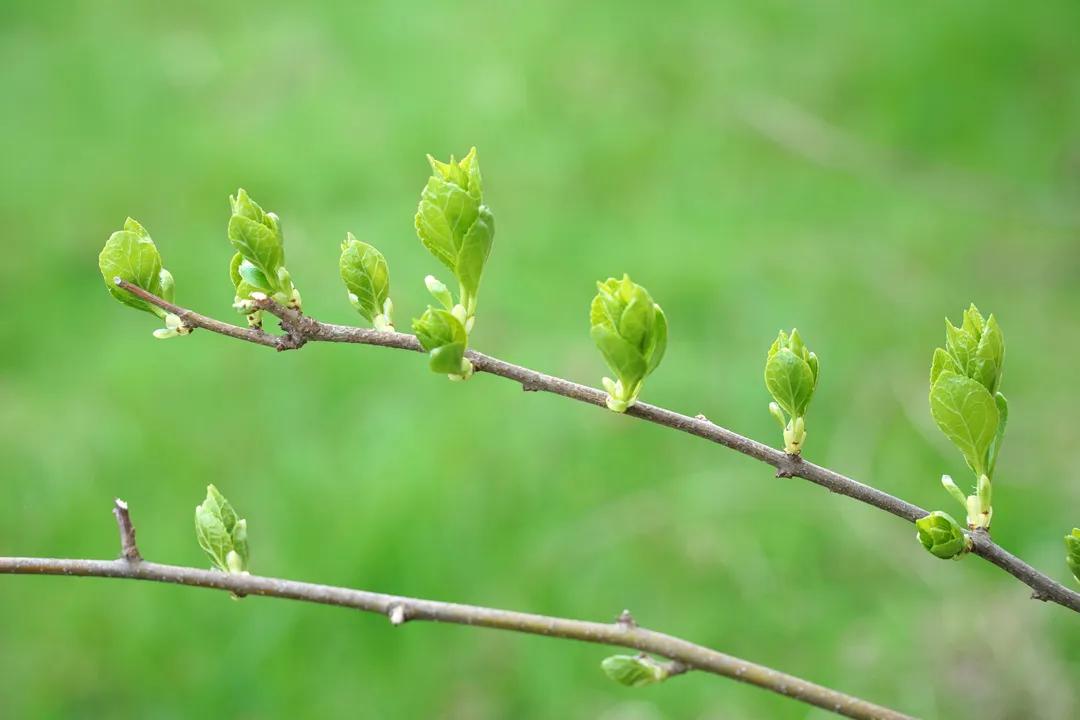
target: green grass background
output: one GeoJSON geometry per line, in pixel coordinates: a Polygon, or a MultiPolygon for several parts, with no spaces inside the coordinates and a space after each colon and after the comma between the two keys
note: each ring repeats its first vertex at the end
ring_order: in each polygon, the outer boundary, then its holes
{"type": "MultiPolygon", "coordinates": [[[[338,244],[349,229],[388,256],[400,327],[426,304],[422,276],[439,269],[411,230],[428,151],[442,158],[478,145],[498,232],[482,291],[474,346],[512,361],[598,386],[604,367],[586,332],[594,281],[626,271],[650,290],[671,319],[669,353],[642,398],[778,444],[761,376],[765,351],[779,328],[797,325],[822,360],[822,380],[809,417],[808,457],[929,508],[957,510],[937,482],[942,471],[966,479],[961,459],[930,422],[926,372],[946,314],[956,318],[970,300],[999,315],[1009,345],[1005,387],[1013,412],[995,489],[995,535],[1004,545],[1064,582],[1062,535],[1080,520],[1076,459],[1080,276],[1080,6],[1071,0],[862,2],[232,3],[6,2],[0,10],[0,294],[0,554],[115,557],[112,496],[130,501],[144,554],[157,561],[206,565],[192,532],[192,509],[214,481],[249,519],[254,571],[265,574],[603,621],[630,607],[641,623],[926,717],[1076,717],[1080,624],[1067,610],[1030,601],[1024,587],[982,561],[938,562],[916,545],[912,526],[694,438],[481,376],[457,385],[429,372],[422,357],[372,348],[315,346],[282,355],[208,334],[155,342],[155,321],[110,300],[94,265],[101,244],[129,213],[148,226],[176,279],[180,303],[231,320],[226,196],[241,184],[284,221],[289,267],[314,317],[358,323],[336,275],[338,244]]],[[[172,587],[97,580],[0,577],[0,715],[11,718],[358,717],[509,718],[807,718],[824,714],[745,685],[697,674],[641,691],[615,686],[599,670],[604,648],[455,627],[404,625],[341,610],[172,587]]]]}

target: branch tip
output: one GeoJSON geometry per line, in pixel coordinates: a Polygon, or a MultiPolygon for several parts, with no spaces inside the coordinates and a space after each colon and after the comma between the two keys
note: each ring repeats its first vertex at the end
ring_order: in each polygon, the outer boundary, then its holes
{"type": "Polygon", "coordinates": [[[142,558],[137,546],[135,529],[130,518],[128,503],[119,498],[115,498],[113,512],[117,522],[120,536],[122,557],[129,562],[140,562],[142,558]]]}

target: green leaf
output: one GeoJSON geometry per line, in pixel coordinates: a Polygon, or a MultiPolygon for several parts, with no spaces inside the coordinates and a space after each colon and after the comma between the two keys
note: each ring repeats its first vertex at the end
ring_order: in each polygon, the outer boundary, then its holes
{"type": "Polygon", "coordinates": [[[279,271],[284,265],[283,237],[278,223],[274,214],[264,212],[261,207],[250,198],[241,187],[236,196],[229,197],[234,212],[229,221],[227,233],[230,243],[249,263],[259,270],[267,282],[270,290],[277,292],[291,292],[292,288],[283,286],[279,280],[280,276],[279,271]]]}
{"type": "Polygon", "coordinates": [[[591,328],[590,334],[612,372],[617,376],[624,386],[628,388],[640,382],[645,376],[648,365],[639,350],[606,325],[596,325],[591,328]]]}
{"type": "Polygon", "coordinates": [[[934,511],[915,522],[917,530],[917,538],[927,551],[941,559],[951,559],[958,558],[970,549],[970,541],[957,521],[948,514],[941,511],[934,511]]]}
{"type": "Polygon", "coordinates": [[[949,371],[959,375],[963,375],[963,371],[950,354],[945,350],[941,348],[937,348],[934,353],[932,363],[930,379],[931,385],[933,385],[943,371],[949,371]]]}
{"type": "Polygon", "coordinates": [[[778,350],[767,361],[765,372],[765,380],[767,388],[778,404],[790,415],[794,417],[804,416],[814,390],[814,375],[809,364],[786,347],[778,350]]]}
{"type": "Polygon", "coordinates": [[[239,519],[235,525],[231,537],[234,551],[239,555],[242,561],[242,566],[245,567],[249,564],[250,553],[247,538],[247,524],[245,519],[239,519]]]}
{"type": "Polygon", "coordinates": [[[623,685],[630,687],[642,687],[658,683],[665,679],[665,672],[656,662],[647,657],[627,655],[616,655],[604,659],[601,664],[602,669],[609,678],[623,685]]]}
{"type": "Polygon", "coordinates": [[[455,342],[434,348],[429,353],[429,365],[432,370],[437,373],[451,375],[457,375],[462,374],[465,343],[455,342]]]}
{"type": "Polygon", "coordinates": [[[973,302],[963,314],[962,329],[973,337],[978,341],[983,333],[986,323],[983,317],[973,302]]]}
{"type": "Polygon", "coordinates": [[[494,220],[490,209],[483,205],[482,185],[476,151],[474,147],[464,159],[456,162],[452,156],[449,163],[443,163],[427,156],[433,170],[422,192],[414,223],[419,239],[428,250],[454,273],[464,293],[461,302],[466,305],[471,318],[484,266],[490,253],[494,234],[494,220]]]}
{"type": "Polygon", "coordinates": [[[132,218],[127,218],[124,229],[113,233],[106,242],[99,256],[99,268],[108,291],[117,300],[127,305],[163,318],[166,312],[116,286],[113,278],[117,277],[161,297],[167,292],[172,293],[172,276],[166,273],[167,279],[162,276],[162,261],[158,250],[146,230],[132,218]],[[167,282],[169,290],[163,289],[163,278],[167,282]]]}
{"type": "Polygon", "coordinates": [[[339,264],[340,275],[350,295],[350,299],[355,307],[369,322],[373,322],[377,316],[384,314],[390,287],[388,266],[384,257],[376,248],[355,238],[352,233],[348,233],[342,248],[339,264]]]}
{"type": "Polygon", "coordinates": [[[977,338],[970,333],[954,326],[946,319],[946,345],[949,352],[961,369],[963,375],[969,375],[971,366],[977,349],[977,338]]]}
{"type": "Polygon", "coordinates": [[[646,375],[651,374],[658,366],[666,351],[668,332],[668,324],[664,313],[659,305],[654,304],[654,324],[649,343],[644,351],[647,359],[646,375]]]}
{"type": "Polygon", "coordinates": [[[1080,582],[1080,528],[1074,528],[1070,535],[1065,536],[1065,543],[1067,552],[1066,561],[1071,571],[1078,582],[1080,582]]]}
{"type": "Polygon", "coordinates": [[[200,545],[217,567],[223,571],[228,571],[226,556],[232,548],[232,541],[219,516],[202,505],[196,507],[195,516],[195,522],[197,539],[200,545]]]}
{"type": "Polygon", "coordinates": [[[487,206],[480,206],[476,219],[465,234],[456,261],[457,276],[466,294],[473,299],[477,296],[482,273],[492,247],[494,232],[494,218],[487,206]]]}
{"type": "Polygon", "coordinates": [[[972,469],[979,475],[987,473],[987,453],[999,427],[999,411],[994,399],[981,383],[945,370],[939,376],[930,393],[931,414],[939,427],[961,452],[972,469]]]}
{"type": "Polygon", "coordinates": [[[277,270],[283,262],[283,249],[271,230],[248,219],[240,216],[232,216],[228,226],[228,238],[235,249],[250,263],[261,272],[268,284],[273,283],[270,289],[277,291],[277,270]]]}
{"type": "Polygon", "coordinates": [[[979,340],[971,366],[970,375],[984,385],[990,393],[994,393],[998,389],[1003,369],[1005,346],[1002,332],[993,313],[985,323],[985,328],[979,340]]]}
{"type": "Polygon", "coordinates": [[[239,518],[231,505],[212,483],[207,488],[206,498],[195,510],[195,522],[196,536],[200,545],[214,563],[217,568],[224,572],[238,572],[246,570],[249,551],[247,540],[247,521],[239,518]],[[230,563],[230,553],[240,560],[230,563]]]}
{"type": "Polygon", "coordinates": [[[449,311],[439,308],[434,308],[429,306],[420,318],[413,321],[413,329],[423,349],[429,352],[439,347],[454,343],[466,344],[467,335],[461,322],[449,311]]]}

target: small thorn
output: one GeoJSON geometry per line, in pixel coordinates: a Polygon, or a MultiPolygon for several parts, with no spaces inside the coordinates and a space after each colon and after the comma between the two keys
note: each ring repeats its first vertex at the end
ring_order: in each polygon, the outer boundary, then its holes
{"type": "Polygon", "coordinates": [[[637,627],[637,624],[632,614],[628,609],[624,609],[619,615],[617,619],[617,624],[627,629],[633,629],[637,627]]]}

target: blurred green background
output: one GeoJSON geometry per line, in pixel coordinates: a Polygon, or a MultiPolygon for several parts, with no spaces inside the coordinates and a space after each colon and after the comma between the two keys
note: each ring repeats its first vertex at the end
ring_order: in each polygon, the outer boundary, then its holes
{"type": "MultiPolygon", "coordinates": [[[[866,2],[229,3],[5,2],[0,12],[0,225],[4,229],[0,337],[0,554],[113,557],[118,551],[110,498],[130,501],[144,554],[157,561],[206,565],[192,532],[192,509],[214,481],[248,518],[257,573],[604,621],[630,607],[641,623],[926,717],[1076,717],[1080,624],[1067,610],[1030,601],[1024,587],[983,561],[937,562],[916,545],[912,526],[700,440],[483,376],[455,385],[429,372],[422,357],[373,348],[313,346],[285,355],[208,334],[155,342],[156,321],[110,300],[95,269],[99,247],[130,213],[149,228],[176,279],[181,304],[232,320],[226,195],[242,185],[285,223],[289,267],[313,316],[359,324],[336,275],[337,247],[348,229],[388,256],[400,326],[428,302],[421,278],[438,268],[411,230],[428,151],[442,158],[477,145],[498,230],[481,297],[475,347],[528,366],[598,386],[604,367],[586,332],[595,280],[626,271],[650,290],[671,319],[669,353],[642,398],[779,444],[760,373],[776,330],[796,324],[822,359],[822,381],[809,417],[808,457],[929,508],[957,509],[937,483],[942,471],[967,480],[961,459],[930,422],[926,372],[946,314],[956,318],[970,300],[1001,319],[1009,347],[1005,387],[1013,412],[995,489],[995,536],[1011,550],[1065,582],[1062,535],[1080,520],[1075,457],[1080,258],[1080,5],[1071,0],[866,2]]],[[[11,718],[358,717],[508,718],[806,718],[823,714],[748,686],[692,674],[644,691],[616,687],[599,671],[603,648],[422,623],[394,629],[382,618],[323,607],[122,581],[0,577],[0,715],[11,718]]]]}

